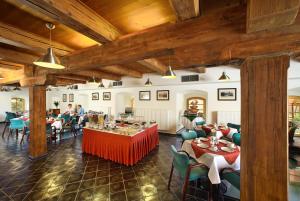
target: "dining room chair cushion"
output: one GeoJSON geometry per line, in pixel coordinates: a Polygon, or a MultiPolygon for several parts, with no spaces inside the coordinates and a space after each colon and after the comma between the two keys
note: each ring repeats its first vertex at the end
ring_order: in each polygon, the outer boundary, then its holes
{"type": "Polygon", "coordinates": [[[197,138],[197,133],[195,131],[191,130],[187,131],[183,131],[181,134],[183,141],[197,138]]]}
{"type": "Polygon", "coordinates": [[[227,126],[231,128],[234,128],[238,130],[238,132],[240,132],[241,126],[242,125],[231,123],[227,123],[227,126]]]}
{"type": "Polygon", "coordinates": [[[6,122],[10,122],[10,120],[17,117],[18,116],[14,113],[10,112],[6,112],[6,116],[5,120],[6,122]]]}
{"type": "Polygon", "coordinates": [[[230,183],[235,187],[240,190],[240,176],[239,171],[234,171],[236,172],[227,172],[223,173],[222,177],[230,183]]]}
{"type": "Polygon", "coordinates": [[[23,120],[19,118],[12,118],[14,119],[10,119],[10,129],[23,129],[25,125],[23,120]]]}
{"type": "Polygon", "coordinates": [[[199,121],[194,123],[198,126],[199,125],[203,126],[205,123],[205,121],[199,121]]]}
{"type": "MultiPolygon", "coordinates": [[[[198,163],[194,160],[189,158],[189,157],[186,153],[182,152],[178,152],[174,146],[172,145],[171,144],[172,153],[174,158],[173,161],[173,165],[174,167],[178,172],[182,178],[185,178],[187,170],[189,166],[190,165],[198,163]]],[[[196,168],[192,168],[190,173],[189,180],[189,181],[193,181],[199,179],[197,178],[206,177],[208,173],[208,170],[205,168],[201,167],[194,167],[196,168]]]]}
{"type": "Polygon", "coordinates": [[[240,146],[241,144],[241,133],[234,133],[232,136],[232,140],[236,145],[240,146]]]}

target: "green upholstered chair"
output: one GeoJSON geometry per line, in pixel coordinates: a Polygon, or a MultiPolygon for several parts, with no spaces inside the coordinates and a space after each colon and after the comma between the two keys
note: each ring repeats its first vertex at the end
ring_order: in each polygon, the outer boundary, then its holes
{"type": "Polygon", "coordinates": [[[23,142],[25,134],[27,137],[27,141],[28,141],[30,133],[30,128],[29,130],[30,126],[30,120],[26,120],[28,121],[24,121],[24,128],[22,133],[22,137],[20,143],[21,145],[23,142]]]}
{"type": "Polygon", "coordinates": [[[184,179],[184,183],[182,191],[182,201],[186,200],[185,199],[186,192],[188,185],[190,181],[194,181],[200,179],[206,179],[208,174],[208,168],[203,164],[201,164],[194,161],[196,160],[190,159],[189,154],[184,151],[177,151],[175,147],[172,144],[171,147],[172,154],[174,158],[173,159],[172,166],[168,183],[168,189],[170,189],[170,186],[172,178],[174,168],[179,173],[180,177],[184,179]]]}
{"type": "Polygon", "coordinates": [[[225,194],[224,194],[226,197],[235,198],[239,197],[240,185],[240,171],[236,171],[231,169],[223,169],[221,172],[221,178],[222,180],[226,180],[228,182],[234,187],[233,190],[230,186],[230,188],[226,190],[225,194]]]}
{"type": "Polygon", "coordinates": [[[205,125],[205,121],[198,121],[200,122],[195,122],[195,125],[199,126],[200,124],[201,126],[205,125]]]}
{"type": "Polygon", "coordinates": [[[241,144],[241,133],[234,133],[232,136],[232,140],[236,145],[240,146],[241,144]]]}
{"type": "Polygon", "coordinates": [[[222,178],[226,180],[230,183],[236,188],[240,190],[240,172],[238,171],[228,171],[230,172],[225,172],[222,174],[222,178]]]}
{"type": "Polygon", "coordinates": [[[10,112],[6,112],[5,125],[5,126],[2,133],[2,138],[4,136],[7,126],[11,125],[10,124],[10,119],[16,118],[18,116],[14,113],[10,112]]]}
{"type": "Polygon", "coordinates": [[[241,126],[238,124],[229,123],[226,125],[230,128],[234,128],[238,130],[239,133],[241,129],[241,126]]]}
{"type": "Polygon", "coordinates": [[[197,133],[195,131],[191,130],[187,131],[183,131],[181,134],[181,135],[183,142],[186,140],[194,139],[197,138],[197,133]]]}
{"type": "Polygon", "coordinates": [[[22,119],[18,118],[12,118],[14,119],[10,119],[10,125],[9,127],[10,131],[10,136],[14,130],[15,132],[16,130],[16,137],[18,137],[18,133],[19,131],[24,129],[25,125],[24,121],[22,119]]]}

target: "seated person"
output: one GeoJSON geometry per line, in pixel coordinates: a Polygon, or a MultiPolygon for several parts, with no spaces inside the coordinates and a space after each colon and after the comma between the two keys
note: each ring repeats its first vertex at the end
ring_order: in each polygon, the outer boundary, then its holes
{"type": "Polygon", "coordinates": [[[81,105],[78,105],[77,108],[77,113],[79,116],[83,116],[84,114],[84,110],[81,105]]]}
{"type": "Polygon", "coordinates": [[[196,118],[192,121],[192,122],[194,129],[196,125],[204,125],[205,123],[205,119],[203,118],[203,114],[202,113],[198,113],[196,118]]]}
{"type": "Polygon", "coordinates": [[[74,111],[72,107],[72,104],[68,104],[68,106],[64,114],[68,114],[72,116],[73,114],[74,116],[74,111]]]}

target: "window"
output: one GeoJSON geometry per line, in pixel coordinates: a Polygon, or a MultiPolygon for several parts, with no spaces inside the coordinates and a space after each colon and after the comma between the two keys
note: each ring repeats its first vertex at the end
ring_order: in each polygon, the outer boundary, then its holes
{"type": "Polygon", "coordinates": [[[289,105],[288,110],[289,117],[289,121],[292,121],[295,116],[300,115],[300,96],[289,96],[289,102],[288,100],[289,105]]]}
{"type": "Polygon", "coordinates": [[[11,98],[11,108],[12,112],[19,112],[23,113],[25,110],[25,100],[22,98],[11,98]]]}
{"type": "Polygon", "coordinates": [[[187,110],[191,113],[199,113],[199,112],[203,114],[204,116],[206,113],[206,99],[201,97],[192,97],[187,99],[187,110]]]}

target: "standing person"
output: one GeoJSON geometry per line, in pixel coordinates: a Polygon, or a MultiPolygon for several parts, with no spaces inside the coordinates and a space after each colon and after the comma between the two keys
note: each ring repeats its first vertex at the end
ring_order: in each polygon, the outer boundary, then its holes
{"type": "Polygon", "coordinates": [[[72,104],[68,104],[67,108],[65,112],[65,114],[68,114],[73,115],[74,113],[74,111],[72,107],[72,104]]]}
{"type": "Polygon", "coordinates": [[[84,108],[83,110],[82,105],[78,105],[77,108],[77,113],[79,116],[83,116],[84,114],[84,108]]]}

